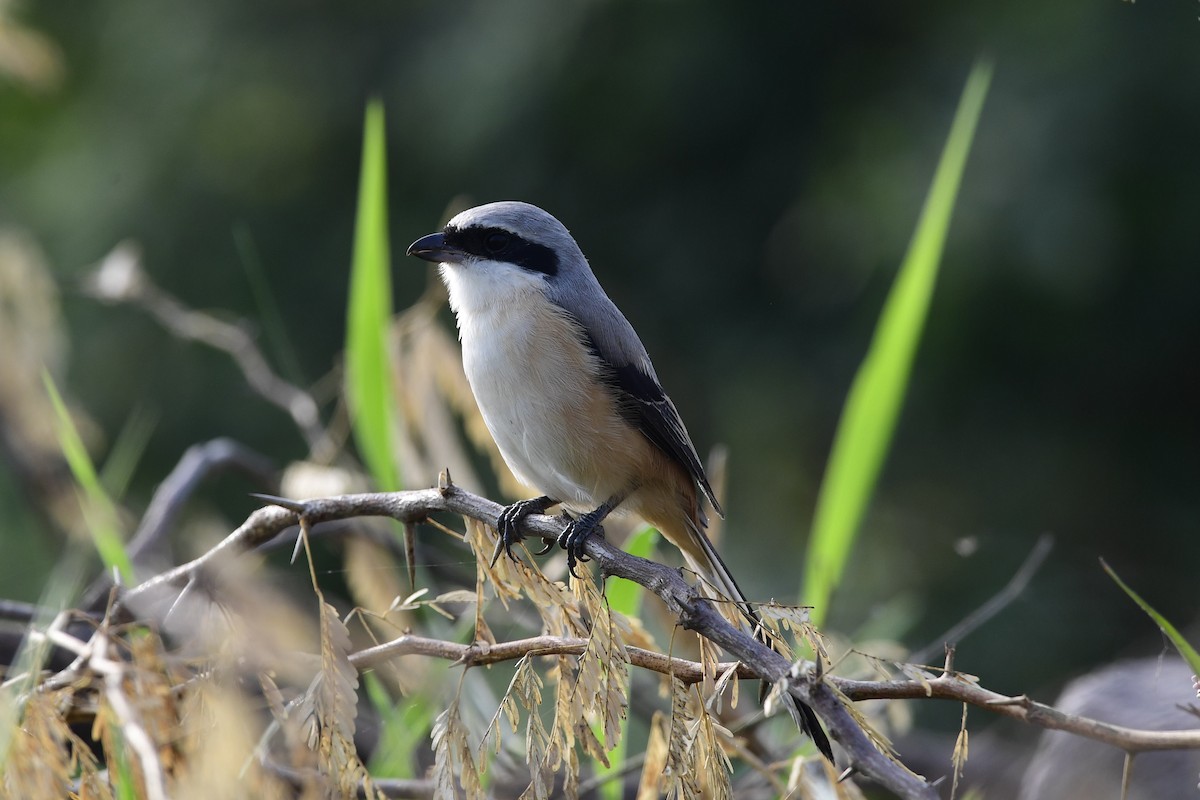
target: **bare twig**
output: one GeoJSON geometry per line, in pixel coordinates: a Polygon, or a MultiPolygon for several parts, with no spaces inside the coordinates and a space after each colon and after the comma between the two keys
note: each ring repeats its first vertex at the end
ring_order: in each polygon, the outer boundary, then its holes
{"type": "Polygon", "coordinates": [[[157,541],[170,526],[199,484],[215,472],[230,469],[243,472],[257,482],[272,489],[279,482],[276,467],[269,458],[234,440],[223,437],[189,447],[166,479],[159,484],[134,535],[126,546],[129,557],[135,560],[157,541]]]}
{"type": "MultiPolygon", "coordinates": [[[[583,653],[588,644],[588,639],[559,637],[547,635],[493,644],[479,642],[472,644],[459,644],[438,639],[405,634],[396,639],[350,655],[350,661],[358,670],[363,671],[403,655],[420,655],[447,660],[466,666],[487,665],[516,660],[526,655],[578,655],[583,653]]],[[[631,665],[674,677],[684,683],[699,683],[711,677],[711,671],[707,673],[700,662],[669,656],[627,644],[626,649],[631,665]]],[[[737,667],[739,678],[756,679],[760,676],[749,666],[740,662],[716,663],[715,668],[719,673],[737,667]]]]}
{"type": "Polygon", "coordinates": [[[1051,534],[1042,534],[1029,554],[1007,584],[987,601],[948,630],[924,647],[910,654],[908,658],[911,663],[925,663],[947,644],[954,645],[986,623],[1015,600],[1022,594],[1053,548],[1054,540],[1051,534]]]}
{"type": "Polygon", "coordinates": [[[1132,729],[1062,712],[1024,696],[1009,696],[990,691],[956,674],[949,674],[923,681],[859,681],[835,678],[830,679],[850,700],[887,699],[915,699],[936,698],[968,703],[996,713],[1051,730],[1060,730],[1106,743],[1129,752],[1178,749],[1200,749],[1200,730],[1153,731],[1132,729]]]}
{"type": "MultiPolygon", "coordinates": [[[[1064,731],[1110,744],[1130,752],[1163,749],[1200,748],[1200,731],[1150,731],[1130,729],[1064,713],[1023,696],[1011,697],[990,691],[953,671],[952,654],[948,653],[945,674],[935,678],[904,681],[859,681],[825,675],[815,678],[811,667],[794,670],[786,659],[730,625],[684,578],[679,571],[625,553],[600,537],[592,537],[584,547],[603,575],[631,579],[657,594],[682,626],[698,632],[740,660],[739,675],[777,682],[787,678],[789,692],[813,707],[847,754],[854,769],[904,798],[934,798],[937,794],[930,785],[878,751],[844,707],[843,700],[940,698],[970,704],[1041,727],[1064,731]]],[[[161,594],[169,596],[206,571],[219,568],[221,561],[251,550],[299,522],[301,514],[309,525],[361,516],[386,516],[411,525],[438,511],[460,514],[494,525],[502,506],[448,484],[438,489],[342,496],[287,504],[298,511],[275,506],[257,510],[224,541],[200,557],[125,592],[118,605],[127,611],[161,594]]],[[[559,654],[584,652],[585,640],[543,636],[497,644],[459,644],[406,634],[393,641],[353,654],[350,661],[361,671],[400,655],[419,654],[475,666],[520,658],[529,653],[559,654]]],[[[631,663],[658,672],[668,671],[684,681],[703,680],[704,667],[699,663],[629,647],[631,663]]],[[[554,537],[560,532],[560,520],[535,514],[522,521],[522,531],[531,538],[554,537]]],[[[733,664],[718,665],[723,671],[733,664]]]]}
{"type": "Polygon", "coordinates": [[[48,613],[34,604],[8,599],[0,599],[0,619],[21,622],[30,622],[42,613],[48,613]]]}
{"type": "Polygon", "coordinates": [[[411,798],[418,799],[436,797],[434,782],[430,780],[418,779],[374,779],[372,783],[373,788],[386,797],[393,798],[411,798]]]}
{"type": "MultiPolygon", "coordinates": [[[[218,544],[194,560],[149,579],[121,596],[115,607],[117,614],[128,614],[129,610],[150,599],[169,595],[173,589],[180,589],[192,579],[201,575],[207,570],[216,568],[226,559],[234,558],[270,541],[281,532],[298,524],[299,517],[296,512],[276,506],[270,506],[253,512],[243,524],[218,544]]],[[[306,519],[312,524],[363,516],[389,517],[404,522],[419,522],[431,513],[449,510],[441,493],[435,489],[406,492],[354,494],[304,502],[306,519]]]]}
{"type": "MultiPolygon", "coordinates": [[[[605,576],[616,576],[635,581],[656,593],[685,628],[697,631],[748,665],[755,674],[774,683],[787,679],[790,693],[814,708],[860,772],[901,797],[930,800],[938,796],[932,786],[877,750],[844,706],[832,686],[816,678],[790,678],[791,662],[730,624],[675,569],[627,554],[596,535],[585,543],[585,552],[605,576]]],[[[503,506],[445,483],[440,489],[404,492],[349,495],[303,502],[303,517],[308,524],[357,516],[384,516],[412,524],[438,511],[458,513],[495,525],[503,506]]],[[[163,592],[185,585],[190,578],[264,542],[301,519],[299,513],[278,506],[256,510],[239,529],[201,557],[150,580],[127,592],[117,609],[127,611],[163,592]]],[[[552,518],[534,515],[522,521],[523,533],[536,538],[557,537],[562,523],[552,518]]]]}
{"type": "MultiPolygon", "coordinates": [[[[1101,741],[1130,752],[1200,748],[1200,730],[1160,731],[1135,730],[1061,712],[1023,696],[1011,697],[989,691],[949,671],[943,676],[923,681],[865,681],[829,676],[824,677],[850,699],[856,701],[883,699],[943,699],[967,703],[1044,728],[1059,730],[1101,741]]],[[[494,644],[462,644],[408,634],[351,655],[350,662],[362,672],[401,655],[419,655],[447,660],[468,666],[487,665],[516,660],[528,654],[544,655],[581,654],[586,648],[587,640],[548,636],[540,636],[494,644]]],[[[670,675],[685,683],[700,683],[709,675],[701,663],[627,645],[631,665],[651,671],[670,675]]],[[[736,667],[739,678],[755,679],[761,676],[749,665],[742,662],[722,662],[715,665],[717,673],[736,667]]]]}
{"type": "Polygon", "coordinates": [[[140,247],[132,241],[124,241],[117,245],[101,262],[85,284],[85,289],[95,298],[108,303],[129,303],[145,309],[170,333],[182,339],[199,342],[229,354],[240,369],[250,387],[266,400],[289,414],[313,452],[324,448],[326,437],[320,422],[317,403],[308,393],[277,376],[244,326],[231,323],[189,308],[153,283],[142,268],[140,247]]]}
{"type": "MultiPolygon", "coordinates": [[[[157,488],[135,533],[126,546],[130,559],[136,562],[168,531],[180,512],[199,484],[215,471],[232,468],[243,471],[259,482],[273,486],[277,481],[274,465],[266,457],[231,439],[220,438],[189,447],[173,470],[157,488]]],[[[103,574],[89,586],[80,603],[81,607],[95,611],[105,600],[112,581],[108,574],[103,574]]]]}

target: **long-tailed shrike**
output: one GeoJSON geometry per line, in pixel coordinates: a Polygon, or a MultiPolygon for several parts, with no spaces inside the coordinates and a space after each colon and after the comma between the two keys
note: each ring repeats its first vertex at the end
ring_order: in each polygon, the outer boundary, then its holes
{"type": "MultiPolygon", "coordinates": [[[[423,237],[409,246],[407,253],[439,265],[459,327],[465,371],[486,424],[508,466],[520,481],[544,494],[508,506],[500,517],[498,555],[521,539],[517,524],[523,517],[560,504],[574,516],[558,541],[566,550],[572,571],[586,537],[617,507],[640,515],[680,549],[692,569],[737,603],[754,626],[759,620],[707,535],[701,494],[719,515],[723,513],[675,405],[665,393],[643,345],[632,326],[604,292],[575,240],[558,220],[538,207],[520,202],[496,202],[467,210],[452,218],[442,232],[423,237]]],[[[811,709],[798,703],[798,719],[821,751],[832,759],[829,742],[811,709]]]]}

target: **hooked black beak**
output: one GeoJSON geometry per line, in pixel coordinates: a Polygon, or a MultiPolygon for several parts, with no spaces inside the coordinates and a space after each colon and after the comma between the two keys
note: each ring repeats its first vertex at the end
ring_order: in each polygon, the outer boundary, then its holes
{"type": "Polygon", "coordinates": [[[446,244],[444,233],[439,232],[427,235],[415,241],[408,248],[405,254],[436,263],[459,261],[462,255],[460,251],[446,244]]]}

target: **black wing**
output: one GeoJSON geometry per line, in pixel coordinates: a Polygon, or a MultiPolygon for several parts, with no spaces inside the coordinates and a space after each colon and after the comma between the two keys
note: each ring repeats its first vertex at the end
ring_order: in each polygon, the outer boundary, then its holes
{"type": "Polygon", "coordinates": [[[655,377],[637,363],[614,365],[592,337],[588,336],[588,346],[601,364],[604,381],[617,395],[619,409],[626,419],[661,450],[682,465],[703,491],[717,515],[724,516],[700,460],[677,410],[655,377]]]}

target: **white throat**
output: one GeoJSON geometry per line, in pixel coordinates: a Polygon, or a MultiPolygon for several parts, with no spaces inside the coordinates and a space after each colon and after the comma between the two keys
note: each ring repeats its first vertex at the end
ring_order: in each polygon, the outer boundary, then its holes
{"type": "Polygon", "coordinates": [[[470,261],[464,264],[442,263],[439,268],[441,276],[448,289],[450,304],[458,319],[460,330],[474,315],[489,315],[512,305],[533,292],[544,293],[546,276],[528,271],[509,263],[493,261],[470,261]]]}

